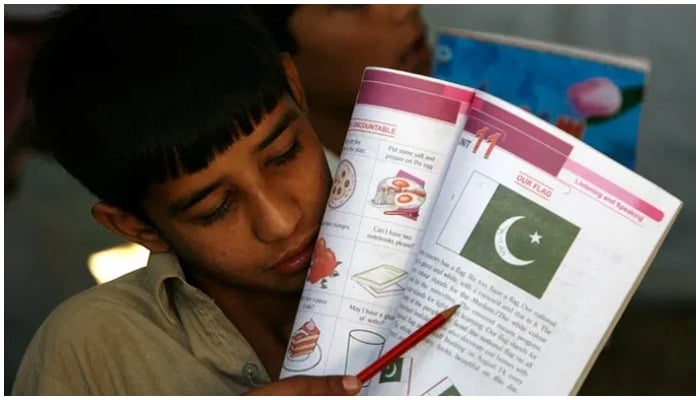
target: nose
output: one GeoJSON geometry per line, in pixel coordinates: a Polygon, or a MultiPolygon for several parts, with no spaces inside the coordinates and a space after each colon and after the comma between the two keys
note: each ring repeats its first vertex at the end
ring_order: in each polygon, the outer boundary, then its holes
{"type": "Polygon", "coordinates": [[[255,234],[261,241],[269,243],[285,239],[289,237],[296,231],[298,226],[302,219],[302,210],[299,204],[295,199],[280,193],[274,188],[264,188],[251,196],[251,202],[250,202],[252,226],[255,234]]]}

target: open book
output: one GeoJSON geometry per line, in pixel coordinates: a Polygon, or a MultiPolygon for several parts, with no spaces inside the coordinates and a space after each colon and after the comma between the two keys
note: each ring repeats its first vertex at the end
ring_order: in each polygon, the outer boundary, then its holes
{"type": "Polygon", "coordinates": [[[439,312],[457,303],[462,306],[444,326],[368,382],[362,393],[371,395],[508,394],[575,394],[637,286],[681,207],[681,202],[655,185],[568,134],[516,106],[480,91],[439,80],[381,68],[367,68],[361,85],[294,326],[280,377],[295,375],[356,374],[439,312]]]}
{"type": "Polygon", "coordinates": [[[433,77],[477,88],[530,111],[541,118],[559,127],[627,167],[634,170],[638,134],[646,79],[650,69],[650,62],[643,58],[601,53],[596,51],[497,34],[457,29],[444,29],[437,32],[436,48],[433,67],[433,77]]]}

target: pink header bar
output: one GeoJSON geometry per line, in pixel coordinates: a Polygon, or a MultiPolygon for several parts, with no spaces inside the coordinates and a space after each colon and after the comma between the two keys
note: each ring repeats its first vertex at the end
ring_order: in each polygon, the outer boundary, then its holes
{"type": "Polygon", "coordinates": [[[664,215],[662,211],[612,182],[581,164],[570,159],[564,164],[564,168],[593,184],[633,207],[655,221],[659,222],[663,219],[664,215]]]}
{"type": "Polygon", "coordinates": [[[567,155],[571,153],[573,146],[557,138],[553,135],[545,130],[519,117],[500,107],[481,98],[476,97],[472,104],[472,109],[477,109],[490,116],[510,126],[523,132],[527,132],[528,135],[561,153],[567,155]]]}
{"type": "Polygon", "coordinates": [[[528,135],[523,132],[519,131],[483,114],[476,115],[473,113],[469,115],[465,129],[470,132],[476,132],[483,128],[488,128],[490,133],[500,132],[503,136],[498,140],[496,145],[500,148],[541,169],[554,176],[557,176],[566,161],[568,156],[557,151],[528,135]]]}
{"type": "Polygon", "coordinates": [[[395,72],[379,69],[368,68],[364,71],[363,81],[375,81],[397,85],[430,93],[440,95],[467,103],[471,103],[475,95],[475,91],[468,88],[440,82],[433,79],[412,74],[395,72]]]}
{"type": "Polygon", "coordinates": [[[422,116],[436,119],[452,123],[456,122],[462,103],[459,101],[413,89],[374,81],[363,81],[361,85],[357,100],[357,104],[365,104],[390,108],[422,116]]]}
{"type": "Polygon", "coordinates": [[[551,134],[504,109],[496,105],[477,97],[474,102],[469,112],[465,130],[474,133],[484,128],[488,129],[490,133],[500,132],[502,135],[496,145],[554,176],[558,175],[572,150],[572,146],[558,139],[551,134]],[[475,107],[478,103],[479,107],[475,107]]]}

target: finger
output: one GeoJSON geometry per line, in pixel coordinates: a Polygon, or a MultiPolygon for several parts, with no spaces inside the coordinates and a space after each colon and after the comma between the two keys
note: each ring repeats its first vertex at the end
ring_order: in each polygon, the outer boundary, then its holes
{"type": "Polygon", "coordinates": [[[354,395],[360,392],[362,384],[360,380],[353,376],[322,376],[318,377],[310,376],[296,376],[274,382],[262,388],[254,389],[246,394],[251,395],[308,395],[312,396],[323,395],[333,396],[354,395]]]}

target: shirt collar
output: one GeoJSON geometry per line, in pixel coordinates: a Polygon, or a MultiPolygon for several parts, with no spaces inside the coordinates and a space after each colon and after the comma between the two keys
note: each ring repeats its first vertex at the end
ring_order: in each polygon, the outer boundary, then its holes
{"type": "MultiPolygon", "coordinates": [[[[227,347],[222,343],[213,351],[210,345],[197,345],[206,341],[201,340],[191,342],[192,350],[196,357],[201,359],[245,385],[256,386],[263,385],[270,382],[270,378],[256,354],[236,327],[227,320],[222,312],[218,308],[216,313],[221,318],[216,318],[207,313],[207,326],[201,326],[206,330],[210,330],[218,340],[223,340],[217,330],[228,332],[227,338],[230,342],[227,347]]],[[[178,258],[173,253],[151,253],[146,267],[149,291],[153,294],[161,311],[172,324],[179,324],[175,297],[179,295],[181,300],[185,295],[188,304],[193,304],[189,309],[198,310],[194,314],[200,317],[203,308],[211,311],[216,307],[215,303],[205,294],[187,283],[178,258]]],[[[192,331],[186,333],[190,339],[194,336],[203,337],[212,337],[212,333],[206,336],[197,326],[184,324],[183,329],[192,331]]]]}
{"type": "Polygon", "coordinates": [[[154,296],[158,305],[162,312],[171,323],[175,324],[177,321],[176,313],[166,287],[166,282],[173,280],[180,280],[182,284],[186,285],[185,275],[176,256],[171,253],[150,253],[147,265],[149,290],[154,296]]]}

